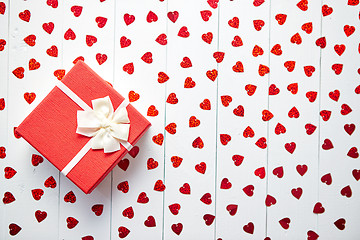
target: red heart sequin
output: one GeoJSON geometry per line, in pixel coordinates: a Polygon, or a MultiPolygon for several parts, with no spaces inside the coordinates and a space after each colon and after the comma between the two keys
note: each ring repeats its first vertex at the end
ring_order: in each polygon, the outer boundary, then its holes
{"type": "Polygon", "coordinates": [[[174,168],[176,168],[180,166],[182,162],[183,159],[181,157],[177,156],[172,156],[171,159],[172,164],[174,168]]]}
{"type": "Polygon", "coordinates": [[[346,48],[345,45],[341,44],[342,45],[338,45],[338,44],[334,46],[334,49],[336,53],[340,56],[343,54],[346,48]]]}
{"type": "Polygon", "coordinates": [[[302,43],[302,39],[299,33],[294,34],[291,38],[290,41],[290,42],[298,45],[302,43]]]}
{"type": "Polygon", "coordinates": [[[119,236],[121,239],[126,237],[130,232],[130,230],[123,226],[121,226],[118,228],[119,236]]]}
{"type": "Polygon", "coordinates": [[[277,201],[276,200],[273,196],[269,195],[268,194],[265,200],[265,205],[268,207],[272,205],[275,205],[277,201]]]}
{"type": "Polygon", "coordinates": [[[332,178],[330,173],[328,173],[324,175],[321,177],[321,182],[322,182],[328,185],[331,185],[332,181],[332,178]]]}
{"type": "Polygon", "coordinates": [[[311,230],[310,229],[307,233],[307,240],[317,240],[319,236],[317,233],[311,230]]]}
{"type": "Polygon", "coordinates": [[[200,162],[202,163],[195,165],[195,170],[200,173],[203,174],[205,174],[206,168],[206,164],[204,162],[200,162]]]}
{"type": "Polygon", "coordinates": [[[192,145],[195,149],[196,148],[202,149],[204,146],[204,144],[201,138],[199,137],[198,137],[193,141],[192,145]]]}
{"type": "Polygon", "coordinates": [[[336,220],[334,223],[335,226],[340,230],[344,230],[345,228],[346,220],[343,218],[339,218],[341,219],[336,220]]]}
{"type": "Polygon", "coordinates": [[[140,97],[141,96],[137,93],[133,91],[129,91],[128,97],[130,102],[134,102],[138,100],[140,97]]]}
{"type": "Polygon", "coordinates": [[[161,45],[166,45],[167,43],[167,38],[166,34],[160,34],[156,39],[155,41],[159,43],[161,45]]]}
{"type": "Polygon", "coordinates": [[[24,76],[24,71],[25,71],[23,67],[19,67],[12,71],[12,72],[17,78],[22,79],[24,76]]]}
{"type": "Polygon", "coordinates": [[[156,225],[155,218],[152,216],[148,216],[147,220],[145,220],[144,225],[147,227],[155,227],[156,225]]]}
{"type": "Polygon", "coordinates": [[[245,187],[244,186],[243,190],[246,195],[250,197],[253,196],[254,192],[254,187],[253,185],[249,185],[245,187]]]}
{"type": "Polygon", "coordinates": [[[322,6],[322,13],[324,17],[329,15],[333,12],[333,8],[328,6],[328,4],[327,6],[326,4],[322,6]]]}
{"type": "Polygon", "coordinates": [[[236,35],[233,40],[231,44],[232,44],[233,47],[239,47],[243,45],[242,39],[237,35],[236,35]]]}
{"type": "Polygon", "coordinates": [[[59,69],[54,71],[54,75],[58,80],[62,80],[62,78],[63,78],[65,74],[65,70],[63,69],[59,69]]]}
{"type": "Polygon", "coordinates": [[[232,68],[233,71],[236,72],[244,72],[244,68],[242,62],[238,61],[236,63],[232,68]]]}
{"type": "Polygon", "coordinates": [[[211,44],[211,43],[213,39],[213,34],[210,32],[206,33],[202,35],[202,40],[207,43],[210,44],[211,44]]]}
{"type": "Polygon", "coordinates": [[[294,152],[296,148],[296,143],[292,142],[291,143],[287,143],[285,144],[285,148],[288,152],[292,154],[294,152]]]}
{"type": "Polygon", "coordinates": [[[251,222],[250,221],[247,225],[243,226],[243,230],[247,233],[252,234],[254,233],[254,224],[251,222]]]}
{"type": "Polygon", "coordinates": [[[292,195],[297,199],[300,199],[302,195],[303,191],[302,188],[298,187],[299,188],[295,188],[291,190],[292,195]]]}
{"type": "Polygon", "coordinates": [[[179,191],[183,194],[187,194],[188,196],[191,192],[190,185],[188,183],[184,183],[182,187],[179,188],[179,191]]]}
{"type": "Polygon", "coordinates": [[[184,57],[181,63],[180,64],[181,67],[184,68],[188,68],[192,67],[192,63],[190,59],[188,57],[184,57]]]}
{"type": "Polygon", "coordinates": [[[281,89],[277,88],[275,84],[271,84],[269,87],[269,95],[275,95],[279,94],[280,90],[281,89]]]}
{"type": "Polygon", "coordinates": [[[183,227],[182,223],[178,223],[176,224],[172,224],[171,228],[174,233],[178,235],[180,235],[183,229],[183,227]]]}
{"type": "Polygon", "coordinates": [[[207,205],[210,205],[212,202],[211,195],[210,193],[206,193],[201,197],[200,201],[207,205]]]}
{"type": "Polygon", "coordinates": [[[209,99],[204,99],[203,102],[200,103],[200,108],[204,110],[211,110],[211,104],[209,99]]]}
{"type": "Polygon", "coordinates": [[[306,0],[301,0],[301,1],[297,3],[297,7],[303,11],[307,11],[308,7],[308,1],[306,0]]]}
{"type": "Polygon", "coordinates": [[[176,22],[179,16],[179,15],[178,11],[173,11],[175,12],[168,12],[167,16],[169,19],[170,20],[174,23],[176,22]]]}
{"type": "Polygon", "coordinates": [[[343,27],[345,33],[347,37],[351,36],[355,31],[355,27],[353,26],[345,25],[344,28],[343,27]]]}
{"type": "Polygon", "coordinates": [[[98,16],[100,17],[96,17],[95,22],[96,22],[98,27],[101,28],[102,28],[106,25],[107,21],[107,18],[103,17],[102,17],[98,16]]]}
{"type": "Polygon", "coordinates": [[[227,179],[229,178],[223,178],[221,182],[220,189],[230,189],[232,186],[231,182],[227,179]]]}
{"type": "Polygon", "coordinates": [[[181,27],[178,33],[178,36],[181,37],[186,38],[190,36],[190,32],[189,34],[188,30],[186,26],[182,26],[184,27],[181,27]]]}
{"type": "Polygon", "coordinates": [[[38,62],[33,58],[29,60],[29,70],[35,70],[39,68],[40,68],[40,63],[38,62]]]}
{"type": "Polygon", "coordinates": [[[296,107],[293,107],[288,113],[289,118],[297,118],[301,115],[300,114],[296,107]]]}
{"type": "Polygon", "coordinates": [[[163,143],[164,137],[162,133],[159,133],[159,134],[152,137],[153,142],[161,146],[163,143]]]}
{"type": "Polygon", "coordinates": [[[31,14],[29,10],[24,10],[24,11],[19,13],[19,18],[24,21],[27,22],[31,21],[30,20],[31,14]]]}
{"type": "Polygon", "coordinates": [[[351,111],[352,113],[352,109],[346,104],[342,104],[341,107],[341,114],[344,115],[348,115],[351,111]]]}
{"type": "Polygon", "coordinates": [[[178,214],[181,207],[179,204],[175,203],[176,204],[169,205],[169,209],[170,211],[173,215],[177,215],[178,214]]]}
{"type": "Polygon", "coordinates": [[[70,27],[65,33],[64,35],[64,39],[67,40],[74,40],[76,39],[76,35],[70,27]]]}
{"type": "Polygon", "coordinates": [[[311,66],[304,66],[304,70],[305,74],[307,77],[311,77],[312,75],[315,71],[315,67],[311,66]]]}
{"type": "Polygon", "coordinates": [[[320,202],[318,202],[314,205],[313,212],[313,213],[317,214],[321,214],[325,212],[325,209],[320,202]]]}
{"type": "Polygon", "coordinates": [[[35,217],[39,223],[43,221],[47,216],[47,212],[46,211],[42,211],[38,210],[35,212],[35,217]]]}
{"type": "Polygon", "coordinates": [[[73,12],[73,13],[75,17],[79,17],[81,15],[83,7],[81,6],[77,6],[75,5],[70,8],[71,12],[73,12]]]}
{"type": "Polygon", "coordinates": [[[328,150],[334,148],[332,143],[331,140],[327,139],[325,139],[323,144],[322,147],[324,150],[328,150]]]}
{"type": "Polygon", "coordinates": [[[274,115],[269,111],[267,110],[263,110],[262,113],[262,120],[264,121],[268,121],[272,119],[274,115]]]}
{"type": "Polygon", "coordinates": [[[4,175],[6,179],[11,179],[17,172],[16,170],[11,167],[5,167],[4,170],[5,175],[4,175]]]}
{"type": "Polygon", "coordinates": [[[302,176],[304,176],[304,175],[307,171],[308,168],[307,165],[297,165],[296,168],[297,172],[302,176]]]}
{"type": "Polygon", "coordinates": [[[97,42],[97,38],[94,36],[90,35],[86,35],[86,42],[87,46],[91,47],[93,44],[97,42]]]}
{"type": "Polygon", "coordinates": [[[349,185],[345,187],[340,191],[341,195],[346,197],[349,198],[352,196],[352,191],[349,185]]]}
{"type": "Polygon", "coordinates": [[[24,95],[24,98],[26,101],[27,102],[30,104],[35,100],[36,96],[36,94],[32,92],[30,93],[26,92],[24,95]]]}
{"type": "Polygon", "coordinates": [[[287,15],[285,14],[277,14],[275,17],[275,18],[277,21],[279,25],[283,25],[285,22],[287,18],[287,15]]]}
{"type": "Polygon", "coordinates": [[[284,63],[284,67],[290,72],[292,72],[293,71],[295,67],[295,63],[297,62],[293,61],[287,61],[284,63]]]}
{"type": "Polygon", "coordinates": [[[124,15],[124,21],[126,25],[129,25],[135,21],[135,17],[134,15],[130,15],[127,13],[125,14],[124,15]]]}
{"type": "Polygon", "coordinates": [[[207,2],[209,5],[211,7],[215,9],[219,6],[218,5],[219,0],[207,0],[207,2]]]}
{"type": "Polygon", "coordinates": [[[65,202],[74,203],[76,202],[76,197],[74,193],[72,192],[74,191],[70,191],[64,196],[64,200],[65,202]]]}
{"type": "Polygon", "coordinates": [[[227,134],[220,134],[220,140],[223,145],[227,145],[229,141],[230,142],[231,140],[231,136],[227,134]]]}
{"type": "Polygon", "coordinates": [[[260,46],[256,45],[255,45],[252,51],[252,55],[255,57],[260,56],[258,55],[263,55],[264,51],[263,50],[260,46]]]}
{"type": "Polygon", "coordinates": [[[271,54],[272,53],[275,55],[280,56],[282,53],[281,45],[280,44],[276,44],[276,46],[275,44],[271,50],[271,54]]]}
{"type": "Polygon", "coordinates": [[[52,22],[48,22],[50,23],[44,23],[42,26],[42,27],[46,33],[47,32],[49,34],[51,34],[54,28],[54,23],[52,22]]]}
{"type": "Polygon", "coordinates": [[[269,67],[268,67],[264,65],[260,64],[259,67],[258,72],[260,76],[264,76],[264,75],[269,73],[270,71],[269,67]]]}
{"type": "Polygon", "coordinates": [[[345,131],[350,135],[352,135],[352,134],[355,130],[355,125],[353,124],[345,124],[344,127],[345,131]]]}
{"type": "Polygon", "coordinates": [[[250,138],[254,137],[255,134],[253,130],[249,125],[244,131],[243,134],[244,138],[246,138],[250,137],[250,138]]]}
{"type": "Polygon", "coordinates": [[[36,42],[36,36],[32,34],[24,38],[25,44],[26,42],[29,46],[33,47],[31,46],[35,46],[36,42]]]}
{"type": "Polygon", "coordinates": [[[233,154],[232,159],[234,162],[235,166],[237,166],[241,165],[242,161],[243,163],[244,157],[240,155],[234,155],[233,154]]]}
{"type": "Polygon", "coordinates": [[[43,157],[39,155],[35,154],[33,154],[32,157],[31,161],[33,166],[37,166],[41,163],[43,162],[43,157]]]}
{"type": "Polygon", "coordinates": [[[9,233],[11,236],[15,236],[16,235],[20,232],[22,228],[16,224],[15,223],[11,223],[10,225],[9,223],[9,233]]]}
{"type": "Polygon", "coordinates": [[[66,219],[67,225],[67,226],[69,229],[73,229],[79,222],[78,220],[73,217],[69,217],[66,219]]]}
{"type": "Polygon", "coordinates": [[[131,206],[129,207],[124,210],[123,210],[122,214],[123,216],[128,218],[131,219],[134,217],[134,212],[132,207],[131,206]]]}
{"type": "Polygon", "coordinates": [[[164,186],[166,185],[164,185],[162,180],[157,180],[154,186],[154,190],[157,191],[164,191],[166,187],[164,186]]]}
{"type": "Polygon", "coordinates": [[[129,186],[128,181],[124,181],[120,183],[117,185],[117,188],[118,190],[124,192],[122,193],[127,193],[129,190],[129,186]]]}
{"type": "Polygon", "coordinates": [[[33,198],[38,201],[39,200],[40,200],[42,196],[44,193],[45,192],[41,189],[35,189],[31,190],[33,198]]]}
{"type": "Polygon", "coordinates": [[[147,161],[147,169],[149,170],[154,169],[158,167],[158,162],[152,158],[149,158],[147,161]]]}
{"type": "Polygon", "coordinates": [[[255,176],[257,176],[261,179],[264,179],[266,175],[266,172],[264,167],[261,167],[257,169],[254,171],[255,176]]]}
{"type": "Polygon", "coordinates": [[[232,217],[233,216],[236,214],[238,207],[238,205],[234,204],[229,204],[226,208],[226,209],[232,217]]]}
{"type": "Polygon", "coordinates": [[[308,23],[303,24],[301,28],[301,29],[307,33],[308,34],[312,33],[313,27],[313,26],[312,22],[308,22],[308,23]]]}
{"type": "Polygon", "coordinates": [[[107,55],[105,54],[97,53],[96,55],[96,59],[99,65],[102,65],[107,59],[107,55]]]}
{"type": "Polygon", "coordinates": [[[51,6],[53,8],[57,8],[58,6],[58,0],[47,0],[47,5],[51,6]]]}
{"type": "Polygon", "coordinates": [[[46,188],[55,188],[57,185],[56,181],[53,176],[51,176],[45,180],[44,185],[46,188]]]}
{"type": "Polygon", "coordinates": [[[54,45],[52,46],[48,49],[47,49],[46,53],[50,56],[53,57],[57,57],[58,55],[58,48],[54,45]]]}
{"type": "Polygon", "coordinates": [[[146,193],[145,192],[141,192],[138,197],[137,202],[140,203],[145,204],[149,202],[149,198],[148,198],[146,193]]]}
{"type": "Polygon", "coordinates": [[[150,105],[152,106],[149,106],[147,113],[147,116],[153,116],[153,117],[158,115],[159,112],[158,111],[154,105],[150,105]]]}
{"type": "Polygon", "coordinates": [[[290,219],[288,218],[284,218],[280,220],[279,219],[279,223],[284,229],[288,229],[290,224],[290,219]]]}
{"type": "Polygon", "coordinates": [[[331,115],[331,111],[326,110],[322,110],[321,112],[320,110],[320,115],[324,121],[328,121],[330,119],[331,115]]]}
{"type": "Polygon", "coordinates": [[[239,18],[237,17],[235,17],[231,19],[228,21],[229,26],[234,28],[238,28],[239,26],[239,18]]]}
{"type": "Polygon", "coordinates": [[[307,134],[310,135],[315,131],[317,127],[314,125],[309,123],[305,125],[305,129],[307,134]]]}
{"type": "Polygon", "coordinates": [[[279,167],[278,167],[273,170],[273,174],[279,178],[282,178],[284,175],[284,171],[282,166],[281,166],[279,167]]]}
{"type": "Polygon", "coordinates": [[[203,10],[205,11],[200,11],[200,14],[203,20],[206,22],[209,20],[212,15],[212,12],[208,10],[203,10]]]}
{"type": "Polygon", "coordinates": [[[209,226],[212,224],[215,218],[215,216],[210,214],[205,214],[203,217],[204,220],[206,225],[209,226]]]}
{"type": "Polygon", "coordinates": [[[286,129],[285,126],[281,125],[283,124],[278,123],[275,128],[275,134],[277,135],[286,133],[286,129]]]}
{"type": "Polygon", "coordinates": [[[225,53],[223,52],[214,52],[213,56],[217,63],[221,63],[223,61],[225,53]]]}
{"type": "Polygon", "coordinates": [[[359,157],[358,149],[355,147],[353,147],[348,151],[347,156],[348,156],[352,158],[354,158],[354,159],[359,157]]]}
{"type": "Polygon", "coordinates": [[[255,30],[260,31],[265,24],[266,23],[262,20],[253,20],[253,23],[255,30]]]}
{"type": "Polygon", "coordinates": [[[259,138],[255,144],[256,144],[259,148],[264,149],[267,147],[266,138],[264,137],[260,137],[262,138],[259,138]]]}
{"type": "Polygon", "coordinates": [[[210,70],[206,72],[206,75],[210,80],[215,81],[215,79],[216,79],[218,75],[218,71],[215,69],[211,70],[210,70]]]}
{"type": "Polygon", "coordinates": [[[3,202],[5,204],[9,204],[15,201],[15,198],[11,192],[6,192],[4,193],[3,202]]]}
{"type": "Polygon", "coordinates": [[[149,11],[148,16],[147,14],[146,20],[148,23],[155,22],[158,20],[158,16],[154,13],[155,12],[149,11]]]}

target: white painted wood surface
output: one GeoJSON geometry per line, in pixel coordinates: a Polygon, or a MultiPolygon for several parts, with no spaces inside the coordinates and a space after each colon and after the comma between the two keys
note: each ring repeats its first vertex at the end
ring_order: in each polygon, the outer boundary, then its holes
{"type": "Polygon", "coordinates": [[[94,0],[90,1],[68,0],[14,1],[0,0],[0,39],[7,41],[0,53],[0,100],[4,98],[5,108],[0,111],[0,147],[6,148],[6,156],[0,162],[4,174],[0,179],[0,190],[4,201],[0,205],[0,239],[184,239],[318,239],[359,239],[360,166],[357,152],[360,138],[358,123],[360,119],[359,40],[359,16],[360,6],[357,0],[340,1],[222,0],[177,1],[173,0],[94,0]],[[127,155],[91,194],[86,195],[56,170],[45,158],[41,164],[32,164],[32,155],[37,153],[28,143],[14,135],[14,129],[47,94],[78,57],[83,57],[85,62],[133,104],[153,125],[138,143],[139,151],[135,156],[127,155]],[[45,181],[51,176],[56,180],[56,188],[45,187],[45,181]],[[45,191],[40,200],[35,200],[31,191],[37,189],[45,191]],[[29,104],[23,96],[27,93],[36,93],[36,99],[29,104]],[[320,114],[322,110],[331,111],[331,118],[325,122],[320,114]],[[58,48],[57,58],[48,55],[47,50],[53,46],[58,48]],[[35,218],[38,210],[46,212],[46,218],[40,222],[35,218]],[[294,106],[299,111],[300,117],[289,117],[289,112],[294,106]],[[19,67],[25,68],[21,79],[12,72],[19,67]],[[322,214],[314,210],[315,203],[321,203],[325,210],[322,214]],[[67,220],[71,216],[79,222],[70,229],[67,220]],[[306,75],[305,66],[313,66],[315,70],[310,77],[306,75]],[[129,192],[120,191],[118,186],[126,182],[129,186],[129,192]],[[74,203],[66,201],[69,191],[77,197],[74,203]],[[30,70],[32,58],[41,65],[38,69],[30,70]],[[23,39],[30,35],[36,36],[35,45],[23,39]],[[265,109],[274,116],[269,120],[264,119],[265,109]],[[257,145],[265,138],[268,147],[262,148],[257,145]],[[7,204],[8,192],[14,196],[15,200],[7,204]],[[13,236],[14,229],[12,222],[22,229],[13,236]],[[333,148],[326,150],[326,139],[331,141],[333,148]],[[279,134],[280,124],[286,128],[286,132],[279,134]],[[9,166],[17,173],[10,178],[9,166]],[[32,13],[27,21],[25,9],[32,13]],[[291,69],[289,61],[295,61],[295,68],[291,69]],[[317,128],[310,133],[308,124],[317,128]],[[93,206],[102,207],[101,215],[93,206]],[[313,102],[309,92],[317,94],[313,102]],[[157,189],[163,182],[165,190],[157,189]],[[302,40],[297,44],[297,32],[302,40]],[[352,109],[347,113],[345,104],[352,109]],[[261,74],[268,68],[270,73],[261,74]],[[346,222],[342,231],[343,218],[346,222]]]}

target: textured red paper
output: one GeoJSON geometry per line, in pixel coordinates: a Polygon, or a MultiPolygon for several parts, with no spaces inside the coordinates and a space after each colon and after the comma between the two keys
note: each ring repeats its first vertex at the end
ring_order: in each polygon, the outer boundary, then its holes
{"type": "MultiPolygon", "coordinates": [[[[16,131],[40,153],[61,171],[89,140],[90,138],[80,135],[76,133],[77,122],[76,117],[77,110],[82,110],[79,106],[58,88],[56,86],[21,124],[16,131]]],[[[121,145],[121,150],[113,153],[109,153],[105,154],[103,150],[89,150],[76,166],[68,173],[67,177],[86,193],[90,193],[106,176],[128,151],[121,145]]],[[[104,97],[109,95],[115,110],[120,104],[125,99],[82,61],[78,61],[75,65],[63,79],[62,82],[81,98],[85,103],[92,107],[91,100],[104,97]]],[[[151,125],[130,103],[127,108],[129,114],[130,126],[129,143],[134,145],[151,125]]]]}

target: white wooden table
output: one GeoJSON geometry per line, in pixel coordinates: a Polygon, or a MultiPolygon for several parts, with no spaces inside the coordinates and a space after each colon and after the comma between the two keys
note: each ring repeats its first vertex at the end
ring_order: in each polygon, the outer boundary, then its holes
{"type": "Polygon", "coordinates": [[[0,147],[0,164],[5,174],[0,179],[0,193],[4,195],[0,210],[0,239],[127,239],[292,239],[359,239],[360,231],[360,165],[357,150],[360,146],[359,122],[360,118],[360,51],[359,0],[353,0],[264,0],[181,0],[65,0],[0,0],[0,147]],[[50,91],[78,57],[83,57],[84,61],[124,96],[153,124],[138,144],[139,152],[135,157],[128,155],[90,195],[85,195],[45,159],[39,163],[37,153],[28,143],[14,135],[14,129],[50,91]],[[129,192],[121,191],[125,181],[129,184],[129,192]],[[49,176],[57,182],[49,188],[49,176]]]}

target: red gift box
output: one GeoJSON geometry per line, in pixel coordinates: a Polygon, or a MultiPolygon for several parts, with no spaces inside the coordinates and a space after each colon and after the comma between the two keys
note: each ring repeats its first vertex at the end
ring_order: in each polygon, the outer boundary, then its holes
{"type": "MultiPolygon", "coordinates": [[[[52,90],[44,99],[26,118],[17,128],[16,131],[41,154],[52,163],[55,167],[61,171],[79,152],[88,142],[91,138],[76,133],[77,125],[77,110],[84,110],[57,86],[52,89],[52,90]]],[[[104,153],[104,149],[90,149],[71,170],[66,176],[84,192],[88,194],[99,184],[124,156],[128,151],[122,144],[120,150],[110,153],[104,153]]],[[[62,83],[66,86],[74,93],[85,103],[91,107],[91,100],[109,96],[115,110],[125,99],[82,61],[78,61],[76,64],[63,79],[62,83]]],[[[130,122],[130,128],[128,141],[133,147],[151,125],[130,103],[126,108],[130,122]]]]}

